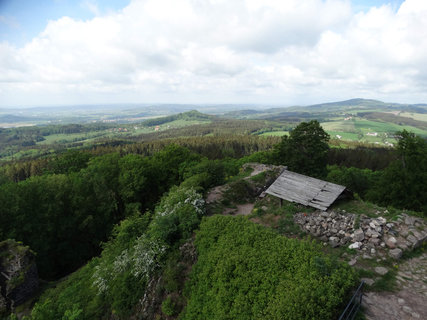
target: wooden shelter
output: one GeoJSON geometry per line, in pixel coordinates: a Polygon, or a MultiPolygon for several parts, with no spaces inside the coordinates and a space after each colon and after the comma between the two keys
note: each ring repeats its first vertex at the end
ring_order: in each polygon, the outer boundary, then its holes
{"type": "Polygon", "coordinates": [[[288,201],[295,202],[308,206],[309,206],[326,211],[330,205],[342,194],[346,187],[328,182],[293,172],[286,170],[284,170],[280,176],[276,180],[265,192],[269,194],[288,201]]]}

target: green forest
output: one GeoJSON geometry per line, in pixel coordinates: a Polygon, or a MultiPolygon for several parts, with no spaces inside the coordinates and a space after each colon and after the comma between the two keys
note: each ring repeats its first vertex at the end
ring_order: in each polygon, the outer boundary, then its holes
{"type": "MultiPolygon", "coordinates": [[[[216,214],[207,211],[206,197],[211,188],[228,183],[239,182],[245,175],[241,165],[252,162],[287,166],[289,170],[346,186],[353,194],[354,201],[395,211],[399,210],[426,219],[427,209],[427,141],[414,133],[404,130],[394,133],[397,143],[394,148],[380,148],[374,145],[349,143],[343,148],[334,143],[318,121],[312,120],[293,125],[280,123],[280,128],[289,131],[289,135],[264,137],[258,134],[270,123],[265,120],[221,120],[195,113],[145,121],[146,125],[155,126],[174,121],[199,120],[207,123],[137,135],[123,139],[104,139],[88,145],[52,148],[30,157],[5,161],[0,165],[0,241],[14,240],[34,251],[40,282],[40,288],[28,302],[19,306],[0,308],[4,319],[58,320],[110,319],[335,319],[339,316],[359,282],[361,274],[323,248],[319,242],[307,236],[286,237],[279,229],[255,223],[247,217],[216,214]]],[[[46,131],[64,134],[81,133],[88,129],[84,126],[68,125],[34,129],[14,129],[13,138],[23,142],[43,140],[46,131]]],[[[280,209],[279,215],[288,216],[302,209],[292,203],[280,209]]],[[[8,131],[0,143],[8,143],[12,131],[8,131]]],[[[292,223],[285,219],[281,228],[288,228],[292,223]]],[[[110,126],[95,129],[109,130],[110,126]]]]}

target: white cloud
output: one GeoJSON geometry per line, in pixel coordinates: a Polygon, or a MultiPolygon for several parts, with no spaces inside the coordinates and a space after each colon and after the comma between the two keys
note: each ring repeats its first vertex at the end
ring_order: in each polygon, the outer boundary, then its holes
{"type": "Polygon", "coordinates": [[[145,102],[149,101],[174,102],[273,102],[286,104],[307,103],[356,97],[371,97],[391,101],[419,102],[427,100],[427,2],[422,0],[406,0],[396,12],[389,4],[364,12],[354,12],[349,1],[339,0],[271,0],[267,1],[247,0],[135,0],[122,10],[85,21],[65,17],[48,23],[44,31],[23,47],[19,48],[0,42],[0,105],[29,104],[59,104],[97,102],[145,102]]]}

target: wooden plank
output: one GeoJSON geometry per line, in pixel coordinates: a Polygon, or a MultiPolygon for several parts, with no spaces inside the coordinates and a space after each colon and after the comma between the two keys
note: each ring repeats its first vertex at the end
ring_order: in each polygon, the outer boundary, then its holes
{"type": "Polygon", "coordinates": [[[280,176],[276,180],[265,192],[272,195],[288,201],[295,202],[314,207],[318,209],[325,210],[330,206],[345,189],[345,187],[340,185],[335,184],[289,171],[285,169],[280,176]]]}

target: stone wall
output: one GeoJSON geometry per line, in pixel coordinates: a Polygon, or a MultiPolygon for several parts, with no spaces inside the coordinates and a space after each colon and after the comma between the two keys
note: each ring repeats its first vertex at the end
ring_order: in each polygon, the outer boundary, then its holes
{"type": "Polygon", "coordinates": [[[360,250],[367,256],[389,256],[399,260],[404,250],[411,250],[421,245],[427,238],[427,226],[423,219],[410,216],[402,213],[396,221],[389,221],[385,218],[381,216],[372,218],[362,214],[360,216],[342,211],[317,211],[313,213],[296,213],[293,220],[300,226],[302,230],[318,238],[325,243],[329,243],[332,247],[343,246],[347,246],[350,248],[360,250]]]}

